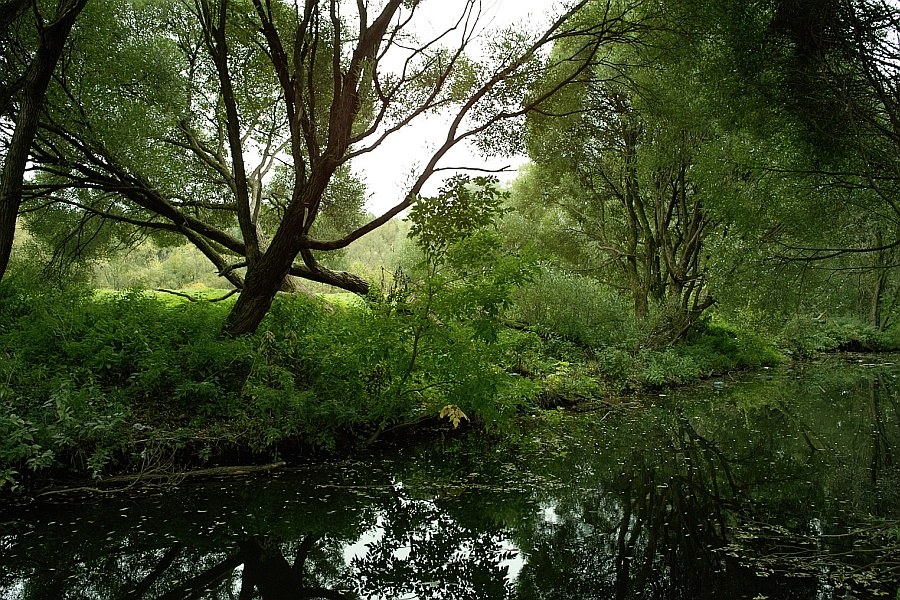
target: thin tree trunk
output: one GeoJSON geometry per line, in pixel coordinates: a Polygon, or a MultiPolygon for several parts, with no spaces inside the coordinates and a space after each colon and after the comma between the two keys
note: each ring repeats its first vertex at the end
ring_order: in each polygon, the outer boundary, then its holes
{"type": "Polygon", "coordinates": [[[886,270],[883,269],[878,272],[876,282],[874,287],[870,310],[870,321],[871,325],[880,331],[884,330],[882,319],[882,310],[884,290],[886,286],[887,274],[886,270]]]}
{"type": "MultiPolygon", "coordinates": [[[[877,274],[870,306],[870,324],[881,332],[883,330],[882,315],[882,300],[887,280],[887,270],[885,267],[885,250],[876,251],[874,265],[877,274]]],[[[883,246],[883,238],[880,230],[876,232],[875,246],[879,247],[883,246]]]]}

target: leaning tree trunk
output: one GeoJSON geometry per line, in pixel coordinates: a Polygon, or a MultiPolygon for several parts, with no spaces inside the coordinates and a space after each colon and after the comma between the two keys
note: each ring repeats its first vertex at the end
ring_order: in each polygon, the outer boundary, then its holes
{"type": "Polygon", "coordinates": [[[237,301],[225,321],[223,332],[230,336],[238,336],[255,332],[270,308],[278,291],[299,292],[311,297],[315,294],[293,284],[286,286],[293,278],[286,273],[296,272],[306,279],[333,286],[364,296],[369,293],[369,286],[366,281],[350,273],[333,271],[321,267],[300,269],[292,267],[289,260],[286,268],[283,260],[273,266],[273,256],[270,248],[259,263],[254,267],[249,267],[243,288],[237,301]]]}
{"type": "Polygon", "coordinates": [[[20,107],[15,119],[15,129],[5,158],[0,186],[0,279],[2,279],[7,269],[11,255],[17,217],[22,200],[24,175],[48,86],[76,18],[88,0],[64,0],[59,3],[55,20],[40,29],[38,49],[28,70],[20,97],[20,107]]]}
{"type": "Polygon", "coordinates": [[[223,329],[225,334],[231,336],[239,336],[255,332],[270,308],[275,297],[286,277],[290,266],[290,261],[285,268],[278,268],[264,258],[258,265],[249,267],[246,275],[244,287],[231,311],[226,319],[223,329]]]}
{"type": "Polygon", "coordinates": [[[237,336],[254,333],[270,308],[275,297],[289,275],[294,258],[299,254],[300,249],[296,239],[296,233],[292,236],[289,232],[303,232],[303,222],[296,217],[297,209],[291,206],[286,213],[283,221],[268,248],[253,261],[248,255],[248,266],[243,288],[234,306],[226,319],[223,330],[226,335],[237,336]]]}
{"type": "Polygon", "coordinates": [[[346,273],[339,273],[320,267],[310,251],[304,248],[302,239],[308,232],[311,222],[307,217],[309,206],[317,206],[334,171],[333,165],[324,164],[321,169],[310,178],[312,182],[295,190],[296,199],[287,209],[280,225],[268,247],[259,257],[252,261],[248,255],[248,265],[243,289],[231,312],[226,319],[223,330],[226,335],[238,336],[255,332],[270,308],[275,297],[289,274],[298,274],[308,279],[340,287],[358,293],[367,293],[368,285],[364,280],[346,273]],[[305,265],[304,269],[296,269],[292,263],[301,254],[305,265]]]}

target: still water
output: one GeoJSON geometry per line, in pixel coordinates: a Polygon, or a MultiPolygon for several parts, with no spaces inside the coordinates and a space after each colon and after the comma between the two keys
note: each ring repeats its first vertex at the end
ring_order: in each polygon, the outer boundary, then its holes
{"type": "Polygon", "coordinates": [[[686,598],[809,599],[900,597],[900,357],[851,357],[735,378],[649,398],[629,407],[575,414],[559,411],[531,420],[515,439],[472,437],[389,451],[362,460],[287,469],[251,478],[226,478],[82,500],[52,496],[30,509],[0,515],[0,599],[340,599],[529,599],[686,598]]]}

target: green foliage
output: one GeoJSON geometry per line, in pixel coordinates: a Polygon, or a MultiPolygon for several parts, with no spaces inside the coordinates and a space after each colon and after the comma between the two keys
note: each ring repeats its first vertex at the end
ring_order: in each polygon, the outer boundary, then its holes
{"type": "Polygon", "coordinates": [[[224,308],[204,303],[185,303],[171,308],[157,299],[135,293],[96,296],[85,290],[22,293],[4,280],[0,292],[6,298],[27,298],[27,303],[5,303],[0,319],[0,353],[5,359],[0,363],[1,395],[12,416],[3,425],[20,433],[4,436],[2,469],[35,471],[49,466],[85,470],[98,477],[107,467],[123,460],[147,421],[158,427],[178,428],[201,416],[223,417],[234,413],[246,371],[245,341],[219,340],[218,331],[224,308]]]}
{"type": "Polygon", "coordinates": [[[643,350],[636,359],[642,364],[642,376],[645,383],[652,387],[659,387],[682,384],[699,379],[702,375],[701,367],[693,357],[673,349],[659,351],[643,350]]]}
{"type": "Polygon", "coordinates": [[[252,368],[244,389],[251,420],[262,423],[265,436],[252,441],[259,449],[295,435],[316,445],[333,448],[347,436],[368,436],[439,413],[440,409],[452,403],[483,424],[499,424],[509,416],[520,396],[516,390],[520,381],[497,367],[501,348],[473,334],[473,328],[462,323],[434,322],[422,314],[415,298],[405,298],[392,303],[352,304],[327,312],[291,297],[279,297],[256,337],[252,368]]]}
{"type": "Polygon", "coordinates": [[[684,344],[704,369],[716,372],[724,372],[729,370],[758,368],[762,366],[770,366],[779,362],[783,359],[772,341],[753,331],[742,328],[714,319],[706,319],[692,329],[684,344]]]}
{"type": "Polygon", "coordinates": [[[532,263],[524,257],[510,255],[504,251],[502,240],[495,231],[481,230],[452,245],[447,250],[442,270],[433,274],[426,282],[426,286],[434,292],[431,309],[441,318],[451,318],[460,323],[467,323],[475,337],[490,342],[496,342],[503,315],[511,305],[513,291],[532,277],[533,271],[532,263]]]}
{"type": "Polygon", "coordinates": [[[471,235],[478,230],[492,225],[497,217],[508,194],[498,189],[498,180],[494,177],[479,177],[471,178],[461,175],[455,175],[447,180],[441,188],[437,196],[419,199],[410,210],[409,219],[412,223],[409,235],[413,237],[428,257],[437,257],[447,251],[450,245],[471,235]]]}
{"type": "MultiPolygon", "coordinates": [[[[634,315],[642,322],[655,311],[667,310],[673,318],[657,320],[655,337],[665,343],[678,339],[692,322],[714,303],[708,291],[710,259],[720,236],[712,235],[723,224],[709,209],[731,190],[721,170],[730,168],[724,160],[700,162],[707,143],[717,136],[708,119],[697,119],[688,105],[701,100],[690,76],[683,76],[671,52],[669,32],[680,25],[667,21],[670,13],[643,4],[626,7],[626,20],[634,18],[649,26],[640,35],[641,44],[628,38],[609,48],[609,59],[585,64],[591,76],[549,99],[543,109],[529,114],[527,146],[533,164],[523,175],[523,184],[514,187],[514,202],[522,222],[510,224],[516,234],[534,237],[550,253],[552,262],[611,286],[632,300],[634,315]]],[[[585,7],[580,18],[597,18],[597,5],[585,7]]],[[[551,85],[558,75],[548,68],[546,85],[551,85]]],[[[555,51],[564,51],[571,41],[559,40],[555,51]]]]}
{"type": "Polygon", "coordinates": [[[13,249],[6,277],[13,277],[16,281],[15,286],[24,289],[45,289],[49,287],[69,287],[89,282],[91,278],[91,266],[89,261],[77,259],[67,260],[55,259],[52,249],[39,238],[34,236],[18,221],[16,229],[13,249]]]}
{"type": "Polygon", "coordinates": [[[756,368],[778,364],[783,358],[774,345],[757,334],[722,323],[706,320],[695,326],[684,341],[669,348],[658,350],[645,349],[638,353],[636,360],[639,375],[645,383],[653,387],[659,387],[684,384],[703,378],[732,371],[756,368]]]}
{"type": "MultiPolygon", "coordinates": [[[[495,306],[502,303],[493,284],[508,276],[501,267],[495,277],[476,283],[474,292],[459,285],[446,288],[447,299],[434,300],[442,317],[423,309],[421,299],[411,294],[395,302],[354,303],[329,309],[303,296],[280,296],[257,334],[232,340],[218,333],[229,303],[185,302],[139,292],[97,294],[83,289],[56,292],[19,289],[8,279],[0,287],[0,399],[6,409],[0,424],[0,478],[8,486],[47,469],[68,469],[97,476],[156,460],[146,456],[178,453],[198,461],[215,460],[220,450],[236,446],[268,454],[287,444],[312,448],[335,448],[426,417],[436,418],[443,406],[454,405],[480,425],[502,426],[534,390],[533,384],[500,368],[506,347],[477,323],[462,318],[467,311],[496,316],[495,306]]],[[[457,251],[453,263],[462,270],[476,252],[457,251]]],[[[479,254],[487,247],[479,234],[469,237],[479,254]]]]}
{"type": "MultiPolygon", "coordinates": [[[[47,466],[52,459],[52,452],[44,449],[36,438],[39,433],[38,428],[31,422],[25,420],[16,414],[3,412],[0,416],[0,459],[0,490],[7,486],[16,487],[20,468],[25,467],[33,470],[47,466]]],[[[0,390],[0,400],[9,395],[9,390],[0,390]]]]}
{"type": "Polygon", "coordinates": [[[532,326],[546,335],[557,335],[584,346],[597,348],[607,346],[634,348],[639,341],[639,328],[631,312],[628,302],[613,290],[589,278],[545,268],[534,280],[518,288],[513,295],[514,307],[511,316],[532,326]]]}
{"type": "Polygon", "coordinates": [[[96,262],[93,271],[92,281],[96,287],[118,290],[137,289],[155,289],[162,288],[178,290],[194,287],[206,287],[213,288],[229,285],[225,279],[217,275],[213,266],[201,252],[191,245],[169,246],[161,246],[150,239],[130,249],[107,256],[105,260],[96,262]]]}
{"type": "MultiPolygon", "coordinates": [[[[87,279],[94,287],[117,290],[140,289],[160,289],[181,290],[228,287],[227,281],[216,273],[213,265],[197,248],[189,244],[167,245],[149,239],[130,248],[108,254],[90,264],[90,270],[80,279],[87,279]]],[[[361,238],[339,253],[329,253],[322,262],[333,268],[353,272],[372,282],[378,282],[386,272],[394,272],[399,265],[404,248],[411,243],[407,240],[410,222],[394,219],[371,234],[361,238]]],[[[39,280],[46,277],[42,272],[48,258],[34,241],[26,245],[27,233],[23,232],[23,254],[18,262],[13,265],[16,271],[34,273],[33,278],[39,280]]],[[[340,229],[353,222],[350,215],[345,214],[333,217],[343,219],[344,225],[331,220],[326,221],[340,229]]],[[[318,289],[314,283],[306,282],[307,287],[318,289]]],[[[333,289],[323,285],[321,289],[328,291],[333,289]]]]}
{"type": "MultiPolygon", "coordinates": [[[[544,310],[530,324],[536,333],[517,332],[507,343],[507,368],[540,381],[545,402],[555,403],[560,399],[571,401],[688,383],[717,374],[778,364],[783,358],[772,340],[745,328],[714,319],[706,319],[695,325],[683,341],[674,345],[656,349],[646,346],[647,333],[632,322],[630,329],[619,320],[616,327],[608,327],[600,338],[595,334],[597,325],[584,316],[589,312],[576,304],[560,302],[556,311],[544,310]],[[541,319],[541,314],[547,314],[549,318],[541,319]]],[[[565,294],[549,296],[567,299],[565,294]]],[[[558,288],[545,288],[547,294],[558,288]]],[[[535,306],[540,309],[544,306],[536,301],[535,306]]],[[[621,313],[611,313],[621,320],[621,313]]]]}
{"type": "Polygon", "coordinates": [[[609,288],[591,279],[546,269],[535,280],[516,290],[513,315],[534,329],[544,341],[517,358],[517,367],[544,377],[546,393],[557,395],[564,382],[567,397],[596,397],[602,393],[626,391],[646,386],[657,387],[687,383],[713,374],[774,364],[781,360],[781,355],[762,336],[745,329],[707,319],[694,325],[682,343],[658,349],[647,347],[657,316],[651,316],[644,325],[638,323],[625,300],[609,288]],[[563,374],[558,369],[559,364],[567,365],[563,374]],[[569,342],[568,347],[554,339],[569,342]]]}
{"type": "Polygon", "coordinates": [[[890,351],[900,349],[900,338],[898,329],[892,327],[886,331],[881,331],[857,318],[851,317],[828,319],[809,315],[803,316],[798,315],[786,322],[781,334],[781,345],[786,353],[800,357],[808,357],[817,353],[839,351],[890,351]]]}
{"type": "MultiPolygon", "coordinates": [[[[389,274],[395,272],[401,264],[403,252],[413,243],[407,238],[411,224],[408,220],[392,219],[382,226],[352,243],[343,251],[333,257],[322,257],[329,265],[336,269],[357,273],[371,283],[379,283],[389,274]]],[[[375,215],[368,215],[371,220],[375,215]]]]}
{"type": "MultiPolygon", "coordinates": [[[[376,302],[369,317],[375,321],[363,323],[364,333],[356,334],[350,339],[382,339],[391,344],[378,357],[382,404],[409,411],[411,406],[436,416],[444,406],[452,405],[483,424],[501,424],[521,398],[531,393],[531,387],[498,367],[502,360],[501,325],[514,288],[530,278],[533,269],[530,260],[507,253],[494,225],[506,194],[498,188],[496,178],[468,178],[457,176],[447,181],[437,197],[420,199],[410,211],[410,237],[415,239],[420,254],[409,254],[406,272],[398,272],[388,293],[389,303],[376,302]]],[[[383,418],[380,428],[386,427],[393,419],[383,418]]]]}
{"type": "MultiPolygon", "coordinates": [[[[342,237],[363,223],[367,216],[363,210],[366,197],[366,185],[352,173],[347,165],[343,165],[335,172],[322,197],[319,217],[311,228],[311,234],[318,239],[333,239],[342,237]]],[[[295,172],[286,165],[279,165],[274,170],[274,175],[267,185],[265,196],[269,199],[261,216],[261,224],[264,230],[271,232],[275,231],[284,215],[284,208],[289,204],[294,186],[295,172]]],[[[337,253],[328,253],[325,258],[330,262],[339,261],[342,251],[337,253]]]]}

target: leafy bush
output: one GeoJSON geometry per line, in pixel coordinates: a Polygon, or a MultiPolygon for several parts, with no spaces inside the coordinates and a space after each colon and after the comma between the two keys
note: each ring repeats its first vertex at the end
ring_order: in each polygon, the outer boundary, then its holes
{"type": "Polygon", "coordinates": [[[97,296],[87,290],[21,292],[11,281],[0,284],[0,294],[8,299],[27,299],[27,310],[20,301],[5,303],[0,318],[0,377],[3,381],[0,396],[12,416],[5,421],[4,447],[0,452],[0,468],[6,473],[58,465],[98,475],[123,456],[143,422],[176,427],[189,423],[192,418],[233,415],[250,364],[245,341],[220,339],[218,330],[225,308],[204,303],[169,306],[155,298],[136,293],[97,296]]]}
{"type": "Polygon", "coordinates": [[[702,371],[708,374],[725,372],[730,370],[756,368],[776,364],[782,360],[782,356],[777,350],[774,343],[766,340],[759,334],[724,323],[708,319],[696,324],[681,347],[690,355],[702,371]]]}
{"type": "Polygon", "coordinates": [[[533,326],[546,335],[556,335],[588,347],[613,346],[623,348],[634,348],[640,338],[639,330],[628,302],[613,290],[588,278],[570,274],[560,273],[546,267],[532,282],[518,288],[513,295],[513,317],[533,326]]]}
{"type": "Polygon", "coordinates": [[[95,265],[91,274],[91,280],[97,287],[116,290],[135,289],[153,289],[157,288],[180,289],[191,287],[216,287],[221,285],[224,280],[218,275],[210,262],[197,248],[190,244],[172,246],[159,244],[149,238],[140,244],[125,251],[111,256],[95,265]]]}
{"type": "Polygon", "coordinates": [[[827,319],[809,316],[796,316],[787,322],[781,334],[781,346],[787,354],[804,357],[823,352],[844,351],[878,351],[895,350],[900,348],[900,336],[897,329],[883,332],[859,319],[850,317],[827,319]]]}
{"type": "Polygon", "coordinates": [[[613,347],[608,347],[600,350],[596,353],[595,358],[598,371],[606,377],[610,379],[627,379],[635,367],[635,361],[634,357],[631,353],[621,349],[613,347]]]}
{"type": "Polygon", "coordinates": [[[681,352],[676,349],[669,349],[662,351],[644,350],[637,356],[642,365],[642,373],[644,381],[652,387],[683,384],[697,379],[702,376],[701,368],[692,357],[681,352]]]}
{"type": "Polygon", "coordinates": [[[649,386],[656,387],[682,384],[729,371],[774,365],[784,359],[772,343],[767,341],[757,334],[739,329],[722,322],[715,322],[708,318],[694,326],[684,341],[669,348],[658,350],[645,349],[638,353],[635,366],[641,379],[649,386]]]}

